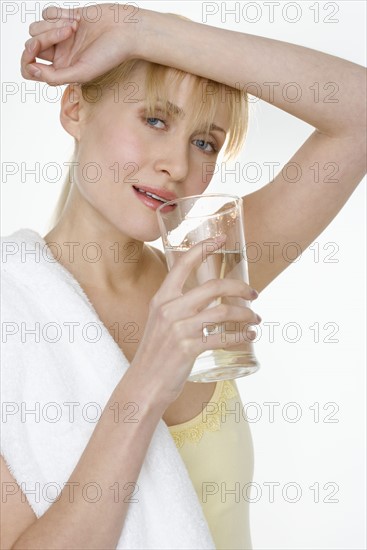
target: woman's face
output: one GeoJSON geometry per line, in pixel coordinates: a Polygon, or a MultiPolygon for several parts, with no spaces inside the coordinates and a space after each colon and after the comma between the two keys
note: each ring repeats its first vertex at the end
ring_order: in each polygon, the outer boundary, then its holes
{"type": "MultiPolygon", "coordinates": [[[[152,118],[146,113],[144,87],[146,69],[144,65],[136,69],[127,84],[112,87],[105,96],[92,107],[92,116],[80,124],[77,163],[74,173],[75,181],[91,223],[106,224],[132,238],[143,241],[153,241],[160,235],[155,209],[143,202],[134,187],[151,187],[173,193],[175,198],[191,195],[202,194],[210,183],[218,153],[225,141],[225,133],[216,129],[211,132],[207,141],[200,127],[193,132],[189,130],[189,123],[195,107],[190,100],[192,77],[187,74],[180,86],[170,87],[168,97],[170,102],[180,108],[184,114],[176,117],[172,116],[166,118],[157,110],[152,118]]],[[[215,117],[214,124],[228,132],[229,121],[226,103],[221,102],[215,117]]]]}

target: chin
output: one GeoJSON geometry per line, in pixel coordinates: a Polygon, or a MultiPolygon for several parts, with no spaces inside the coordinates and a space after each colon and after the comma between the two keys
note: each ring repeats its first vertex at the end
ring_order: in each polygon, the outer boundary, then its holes
{"type": "Polygon", "coordinates": [[[142,223],[137,228],[136,224],[132,224],[129,226],[125,225],[121,226],[121,224],[116,224],[115,227],[121,234],[137,241],[144,242],[151,242],[156,240],[160,238],[161,236],[159,229],[156,225],[152,227],[148,225],[144,227],[142,223]]]}
{"type": "Polygon", "coordinates": [[[151,242],[155,241],[161,237],[159,230],[151,230],[151,231],[142,229],[137,235],[133,235],[135,236],[133,237],[140,241],[145,242],[151,242]]]}

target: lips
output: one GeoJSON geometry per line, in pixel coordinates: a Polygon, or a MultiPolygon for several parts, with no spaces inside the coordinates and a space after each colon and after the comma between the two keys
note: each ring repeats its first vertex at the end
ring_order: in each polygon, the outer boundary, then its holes
{"type": "Polygon", "coordinates": [[[138,190],[140,189],[133,186],[132,187],[133,192],[139,200],[149,208],[155,211],[159,208],[161,208],[161,213],[165,213],[170,212],[175,209],[177,205],[174,202],[170,203],[162,198],[154,198],[153,194],[148,193],[138,190]]]}
{"type": "Polygon", "coordinates": [[[172,192],[169,191],[161,188],[157,188],[141,186],[133,186],[136,191],[145,193],[147,196],[151,196],[156,200],[161,200],[162,203],[170,201],[175,200],[177,199],[177,195],[172,192]]]}

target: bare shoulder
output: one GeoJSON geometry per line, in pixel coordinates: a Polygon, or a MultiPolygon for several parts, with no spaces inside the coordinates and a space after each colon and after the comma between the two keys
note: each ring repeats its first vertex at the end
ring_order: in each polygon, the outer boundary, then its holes
{"type": "Polygon", "coordinates": [[[33,523],[37,520],[37,518],[28,502],[24,494],[19,487],[15,479],[10,472],[3,457],[0,455],[0,466],[2,483],[1,484],[2,488],[1,503],[1,512],[0,516],[1,520],[1,536],[0,549],[5,550],[10,549],[23,532],[33,523]]]}

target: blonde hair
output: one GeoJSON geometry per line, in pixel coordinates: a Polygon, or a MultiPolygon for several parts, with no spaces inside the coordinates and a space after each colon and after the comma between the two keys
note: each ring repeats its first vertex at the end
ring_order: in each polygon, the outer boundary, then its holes
{"type": "MultiPolygon", "coordinates": [[[[225,158],[229,159],[236,156],[240,151],[245,140],[248,124],[248,98],[246,93],[232,87],[195,75],[189,75],[193,78],[192,95],[192,103],[199,106],[191,122],[192,130],[199,127],[208,136],[210,126],[213,122],[219,103],[225,101],[228,105],[230,122],[225,151],[225,158]]],[[[146,95],[147,116],[153,116],[158,97],[162,104],[159,109],[169,115],[168,99],[167,95],[168,87],[165,83],[181,83],[187,73],[178,69],[137,59],[132,59],[122,63],[116,67],[86,83],[80,84],[83,97],[88,103],[95,103],[95,90],[101,93],[96,95],[100,99],[104,91],[111,89],[116,82],[120,84],[128,81],[129,75],[142,63],[147,65],[146,77],[145,81],[146,95]]],[[[50,222],[51,227],[55,226],[59,220],[65,207],[72,185],[70,168],[50,222]]],[[[71,160],[75,161],[76,149],[71,160]]]]}

